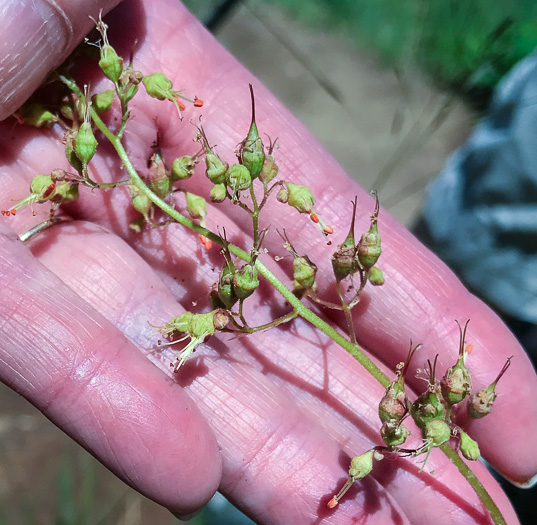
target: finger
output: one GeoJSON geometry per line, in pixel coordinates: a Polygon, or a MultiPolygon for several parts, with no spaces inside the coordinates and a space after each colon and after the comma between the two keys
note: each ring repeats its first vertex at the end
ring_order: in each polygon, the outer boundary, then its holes
{"type": "Polygon", "coordinates": [[[0,11],[0,17],[3,22],[0,34],[0,113],[0,120],[5,119],[23,103],[47,77],[49,73],[59,66],[94,25],[89,17],[98,18],[100,10],[106,13],[118,4],[121,0],[94,0],[90,2],[82,0],[71,1],[67,0],[38,0],[31,2],[21,2],[14,0],[3,1],[0,11]]]}
{"type": "Polygon", "coordinates": [[[133,344],[33,257],[17,238],[0,223],[2,238],[0,242],[1,308],[1,380],[27,398],[58,426],[87,449],[124,481],[147,496],[176,512],[188,513],[198,509],[212,496],[218,485],[221,473],[221,461],[214,437],[205,420],[191,400],[182,390],[147,361],[133,344]]]}
{"type": "MultiPolygon", "coordinates": [[[[486,515],[476,506],[475,495],[469,494],[465,481],[440,454],[433,454],[428,467],[436,472],[434,476],[418,472],[419,467],[402,460],[395,465],[389,459],[376,475],[389,490],[390,496],[374,483],[367,481],[349,495],[349,501],[333,517],[323,506],[341,484],[349,459],[341,450],[353,454],[371,447],[378,431],[374,407],[383,393],[380,385],[357,367],[350,356],[339,352],[302,321],[288,330],[274,330],[256,337],[237,340],[222,336],[225,347],[213,339],[198,349],[197,353],[175,377],[198,402],[217,434],[224,458],[224,476],[221,489],[244,509],[264,523],[302,522],[313,513],[338,523],[361,512],[374,522],[384,523],[392,519],[383,512],[400,513],[414,523],[429,523],[442,507],[449,518],[441,523],[478,522],[486,515]],[[380,510],[368,517],[367,502],[371,498],[379,501],[380,510]],[[413,504],[408,494],[419,494],[420,506],[413,504]]],[[[80,223],[71,223],[46,232],[33,243],[32,249],[46,265],[147,352],[150,358],[171,375],[169,364],[173,359],[173,350],[154,352],[156,336],[151,337],[149,324],[162,324],[179,312],[175,299],[147,265],[117,238],[80,223]]],[[[163,240],[160,232],[154,231],[153,245],[181,245],[190,258],[175,259],[175,279],[192,293],[183,295],[186,306],[193,298],[201,308],[206,300],[192,289],[207,290],[211,277],[209,270],[193,266],[197,240],[180,228],[172,228],[163,240]]],[[[517,521],[507,500],[486,470],[478,465],[477,472],[509,520],[517,521]]],[[[171,255],[159,248],[160,259],[171,255]]]]}

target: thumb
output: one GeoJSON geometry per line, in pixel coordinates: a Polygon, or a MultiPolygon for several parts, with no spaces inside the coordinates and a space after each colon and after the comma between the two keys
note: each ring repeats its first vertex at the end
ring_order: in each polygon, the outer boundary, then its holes
{"type": "Polygon", "coordinates": [[[0,5],[0,20],[4,21],[0,36],[0,120],[5,119],[19,107],[46,78],[49,73],[61,64],[92,26],[90,16],[97,18],[101,10],[105,14],[122,1],[120,0],[37,0],[31,2],[21,2],[17,0],[1,0],[0,5]]]}

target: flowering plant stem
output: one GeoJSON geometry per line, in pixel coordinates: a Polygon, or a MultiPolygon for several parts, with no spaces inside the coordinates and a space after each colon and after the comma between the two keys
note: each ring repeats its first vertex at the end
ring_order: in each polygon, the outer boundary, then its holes
{"type": "MultiPolygon", "coordinates": [[[[252,261],[252,256],[235,245],[226,241],[218,235],[189,219],[156,195],[144,182],[132,164],[121,142],[121,133],[114,134],[100,118],[94,109],[90,109],[92,119],[96,126],[112,144],[130,177],[130,183],[140,190],[158,207],[170,217],[182,225],[227,249],[236,256],[248,263],[252,261]]],[[[320,330],[349,353],[385,388],[390,387],[391,381],[365,354],[354,341],[347,339],[301,302],[257,257],[254,264],[260,274],[280,293],[293,308],[292,312],[283,317],[289,320],[299,315],[320,330]]],[[[472,487],[490,514],[494,522],[499,525],[506,523],[499,509],[484,487],[472,471],[447,442],[439,447],[465,478],[472,487]]],[[[84,103],[85,99],[84,94],[73,80],[60,74],[59,77],[78,97],[84,103]]],[[[255,210],[252,217],[256,227],[259,209],[255,200],[255,210]]],[[[342,300],[342,306],[347,317],[351,316],[349,307],[342,300]]],[[[266,328],[274,324],[274,322],[260,328],[266,328]]],[[[259,230],[254,226],[254,233],[259,230]]],[[[348,324],[352,327],[352,321],[348,324]]]]}

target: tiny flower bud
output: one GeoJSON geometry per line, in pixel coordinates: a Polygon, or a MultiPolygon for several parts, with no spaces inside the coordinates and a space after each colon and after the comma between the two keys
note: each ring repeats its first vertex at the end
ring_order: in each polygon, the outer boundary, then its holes
{"type": "Polygon", "coordinates": [[[464,457],[469,460],[474,461],[478,460],[480,456],[480,452],[479,448],[478,443],[471,438],[465,431],[459,430],[460,438],[460,450],[464,457]]]}
{"type": "Polygon", "coordinates": [[[234,197],[236,196],[237,192],[248,189],[251,184],[251,177],[250,173],[246,167],[239,164],[235,164],[230,166],[226,173],[226,180],[227,184],[233,192],[234,197]]]}
{"type": "Polygon", "coordinates": [[[227,193],[225,184],[215,184],[210,191],[210,200],[215,203],[220,203],[224,201],[226,199],[227,193]]]}
{"type": "Polygon", "coordinates": [[[186,209],[190,216],[194,219],[203,219],[207,215],[207,211],[206,202],[204,198],[195,194],[187,192],[186,195],[186,209]]]}
{"type": "Polygon", "coordinates": [[[239,299],[245,299],[251,295],[259,285],[258,272],[256,268],[250,264],[247,264],[235,272],[233,279],[234,292],[239,299]]]}
{"type": "Polygon", "coordinates": [[[441,386],[442,396],[449,406],[462,402],[471,389],[471,376],[469,371],[465,364],[465,338],[467,326],[469,321],[467,321],[463,331],[459,324],[460,339],[458,360],[455,365],[447,370],[441,381],[441,386]]]}
{"type": "Polygon", "coordinates": [[[281,188],[278,192],[276,197],[279,202],[284,203],[284,204],[288,202],[289,197],[289,193],[286,188],[281,188]]]}
{"type": "Polygon", "coordinates": [[[263,168],[265,156],[263,143],[259,135],[255,119],[255,102],[253,88],[251,84],[249,86],[250,90],[252,107],[252,114],[251,125],[247,136],[241,145],[238,156],[239,162],[247,168],[250,173],[252,180],[259,176],[263,168]]]}
{"type": "Polygon", "coordinates": [[[277,165],[273,156],[271,155],[265,155],[264,164],[263,162],[263,167],[259,175],[259,179],[265,184],[269,183],[278,175],[279,169],[277,165]]]}
{"type": "Polygon", "coordinates": [[[370,229],[365,233],[362,236],[358,246],[358,259],[363,268],[368,269],[375,265],[381,254],[381,239],[378,233],[377,224],[379,209],[379,202],[377,197],[376,202],[376,206],[374,212],[371,217],[371,222],[370,229]]]}
{"type": "Polygon", "coordinates": [[[450,439],[451,434],[451,430],[448,424],[442,419],[434,419],[427,422],[423,430],[423,436],[425,440],[430,440],[430,444],[433,446],[439,446],[446,442],[450,439]]]}
{"type": "Polygon", "coordinates": [[[373,266],[370,270],[369,272],[368,279],[371,284],[375,286],[380,286],[384,284],[384,277],[383,273],[381,269],[375,266],[373,266]]]}
{"type": "Polygon", "coordinates": [[[106,90],[106,91],[93,95],[91,99],[92,103],[92,106],[98,115],[100,115],[110,110],[114,99],[114,90],[106,90]]]}
{"type": "Polygon", "coordinates": [[[510,366],[511,358],[508,358],[506,363],[493,383],[475,394],[473,394],[469,397],[467,405],[467,413],[470,418],[475,419],[479,419],[489,414],[492,410],[494,402],[497,397],[495,390],[497,384],[499,380],[510,366]]]}
{"type": "Polygon", "coordinates": [[[217,309],[214,313],[213,320],[213,324],[216,330],[221,330],[223,329],[228,325],[229,321],[229,317],[224,310],[220,309],[217,309]]]}
{"type": "Polygon", "coordinates": [[[191,177],[193,173],[196,163],[196,159],[189,155],[185,155],[177,158],[173,161],[172,168],[172,180],[174,181],[187,179],[191,177]]]}
{"type": "Polygon", "coordinates": [[[138,90],[139,85],[143,78],[143,74],[139,71],[133,69],[132,65],[128,65],[123,71],[120,76],[119,81],[120,91],[120,95],[124,103],[130,101],[134,97],[138,90]]]}

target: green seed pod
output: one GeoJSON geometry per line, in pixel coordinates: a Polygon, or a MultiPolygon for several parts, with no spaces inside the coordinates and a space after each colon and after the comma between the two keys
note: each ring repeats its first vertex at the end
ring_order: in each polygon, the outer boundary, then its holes
{"type": "Polygon", "coordinates": [[[222,162],[218,156],[213,152],[210,149],[206,154],[205,160],[206,164],[206,175],[209,179],[209,180],[215,184],[222,184],[226,179],[226,173],[228,169],[228,164],[222,162]]]}
{"type": "Polygon", "coordinates": [[[51,175],[39,174],[34,176],[31,182],[30,189],[31,193],[41,198],[45,198],[49,196],[54,188],[55,183],[51,175]]]}
{"type": "Polygon", "coordinates": [[[427,391],[418,398],[411,406],[410,412],[416,424],[419,428],[424,429],[428,422],[437,419],[444,419],[444,407],[438,394],[433,391],[427,391]]]}
{"type": "Polygon", "coordinates": [[[238,298],[235,292],[233,284],[233,274],[227,264],[222,270],[220,274],[218,285],[218,296],[221,301],[228,310],[230,310],[238,300],[238,298]]]}
{"type": "Polygon", "coordinates": [[[91,127],[91,123],[85,120],[81,125],[75,140],[75,151],[77,156],[84,165],[87,165],[95,153],[98,144],[95,138],[91,127]]]}
{"type": "Polygon", "coordinates": [[[118,56],[114,48],[105,41],[105,44],[102,46],[100,54],[99,66],[103,72],[105,76],[113,82],[118,82],[123,68],[123,59],[118,56]]]}
{"type": "Polygon", "coordinates": [[[210,192],[210,200],[215,203],[220,203],[224,201],[226,199],[227,193],[225,184],[217,184],[212,187],[212,188],[210,192]]]}
{"type": "Polygon", "coordinates": [[[246,167],[239,164],[235,164],[230,166],[226,173],[226,179],[227,185],[232,189],[234,196],[239,191],[245,190],[249,188],[251,184],[251,178],[250,173],[246,167]]]}
{"type": "Polygon", "coordinates": [[[77,134],[77,130],[70,130],[65,134],[63,138],[63,142],[65,147],[65,154],[67,159],[70,164],[77,172],[81,174],[83,170],[82,164],[76,153],[74,144],[77,134]]]}
{"type": "Polygon", "coordinates": [[[384,422],[381,428],[381,436],[385,444],[390,447],[394,447],[402,445],[407,439],[408,432],[405,426],[398,423],[384,422]]]}
{"type": "Polygon", "coordinates": [[[470,373],[465,364],[466,353],[465,352],[465,339],[467,327],[469,321],[467,321],[463,331],[459,324],[460,339],[458,360],[455,365],[447,370],[441,381],[441,389],[443,398],[449,406],[462,402],[471,389],[471,378],[470,373]]]}
{"type": "Polygon", "coordinates": [[[475,419],[479,419],[489,414],[492,410],[494,402],[497,397],[495,390],[497,384],[499,380],[509,367],[512,358],[508,358],[506,363],[493,383],[492,383],[487,387],[474,394],[469,397],[467,405],[467,411],[468,417],[475,419]]]}
{"type": "Polygon", "coordinates": [[[293,285],[295,290],[308,290],[316,288],[315,277],[316,277],[317,267],[307,256],[300,256],[296,255],[293,260],[293,285]]]}
{"type": "Polygon", "coordinates": [[[370,229],[365,233],[362,236],[358,246],[357,254],[359,262],[363,268],[368,269],[374,266],[381,254],[381,239],[378,233],[377,225],[379,210],[379,202],[377,197],[375,209],[371,217],[370,229]]]}
{"type": "Polygon", "coordinates": [[[250,128],[247,136],[244,141],[243,141],[239,150],[239,162],[247,168],[250,173],[252,180],[259,176],[263,168],[265,158],[264,147],[263,143],[259,135],[255,119],[255,102],[252,84],[249,85],[250,90],[252,107],[252,116],[250,128]]]}
{"type": "Polygon", "coordinates": [[[459,430],[460,438],[460,450],[464,457],[469,460],[474,461],[478,460],[480,456],[480,452],[479,448],[478,443],[471,438],[465,431],[459,430]]]}
{"type": "Polygon", "coordinates": [[[261,172],[259,175],[259,179],[265,184],[269,183],[278,175],[279,169],[277,165],[273,156],[271,155],[265,155],[265,158],[261,172]]]}
{"type": "Polygon", "coordinates": [[[176,158],[173,162],[172,167],[172,181],[184,180],[190,178],[192,175],[196,164],[196,160],[192,156],[188,155],[184,155],[184,156],[176,158]]]}
{"type": "Polygon", "coordinates": [[[65,204],[73,201],[79,198],[79,194],[78,187],[78,183],[74,183],[69,181],[63,181],[56,184],[53,200],[52,198],[53,202],[59,202],[65,204]]]}
{"type": "Polygon", "coordinates": [[[351,463],[349,470],[349,476],[355,481],[363,478],[371,472],[373,468],[374,450],[372,449],[361,455],[352,458],[351,463]]]}
{"type": "Polygon", "coordinates": [[[203,219],[207,214],[207,208],[205,199],[203,197],[187,192],[186,195],[186,208],[191,218],[196,219],[203,219]]]}
{"type": "Polygon", "coordinates": [[[345,240],[342,244],[338,245],[337,249],[332,256],[332,264],[334,275],[338,282],[357,271],[358,269],[355,258],[356,251],[354,233],[356,206],[356,199],[353,203],[353,212],[349,231],[345,240]]]}
{"type": "Polygon", "coordinates": [[[106,90],[106,91],[93,95],[91,99],[92,103],[92,106],[98,115],[100,115],[110,110],[114,99],[115,94],[113,90],[106,90]]]}
{"type": "Polygon", "coordinates": [[[369,272],[368,279],[371,284],[375,286],[380,286],[384,284],[384,276],[382,271],[380,268],[373,266],[375,267],[371,267],[369,272]]]}
{"type": "Polygon", "coordinates": [[[159,152],[152,155],[150,161],[150,165],[147,178],[151,189],[156,195],[163,199],[165,197],[169,194],[172,188],[172,182],[165,164],[159,152]]]}
{"type": "Polygon", "coordinates": [[[24,123],[36,127],[49,127],[56,122],[58,122],[58,118],[51,112],[42,105],[37,103],[30,103],[22,105],[17,112],[22,118],[24,123]]]}
{"type": "Polygon", "coordinates": [[[172,95],[172,91],[173,83],[163,74],[159,72],[153,74],[143,76],[142,82],[147,91],[148,95],[159,100],[164,100],[169,99],[172,95]]]}
{"type": "Polygon", "coordinates": [[[257,269],[254,266],[247,264],[235,272],[233,279],[233,286],[236,296],[240,299],[244,299],[250,296],[255,290],[259,286],[258,273],[257,269]]]}
{"type": "Polygon", "coordinates": [[[288,204],[296,209],[301,213],[310,213],[315,203],[315,200],[310,190],[306,186],[294,184],[289,182],[284,182],[285,187],[287,188],[288,196],[287,204],[288,204]]]}
{"type": "Polygon", "coordinates": [[[423,430],[423,435],[424,439],[429,440],[433,446],[439,446],[446,442],[450,439],[451,434],[451,430],[448,424],[442,419],[434,419],[427,422],[423,430]]]}

